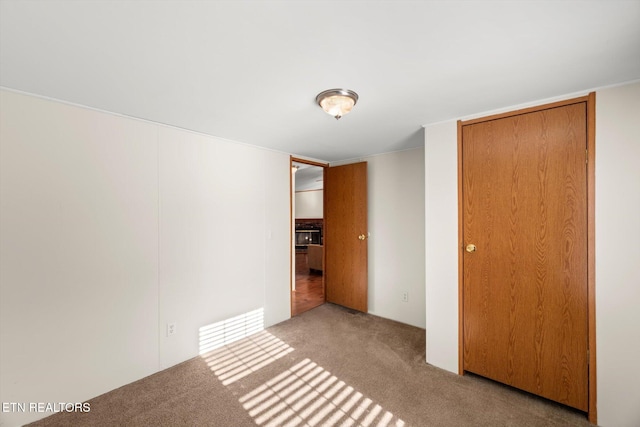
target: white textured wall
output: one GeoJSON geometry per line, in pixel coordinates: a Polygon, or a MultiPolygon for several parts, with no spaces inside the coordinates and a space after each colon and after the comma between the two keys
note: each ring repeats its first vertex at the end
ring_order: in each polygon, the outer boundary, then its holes
{"type": "Polygon", "coordinates": [[[640,83],[597,91],[596,96],[596,300],[598,415],[598,424],[603,426],[630,427],[640,426],[640,371],[637,364],[640,359],[640,207],[640,83]]]}
{"type": "Polygon", "coordinates": [[[299,191],[295,192],[295,218],[308,219],[312,219],[323,218],[323,190],[309,190],[305,191],[299,191]]]}
{"type": "MultiPolygon", "coordinates": [[[[0,166],[0,402],[81,402],[198,354],[198,327],[262,307],[267,325],[289,318],[289,156],[163,126],[2,90],[1,94],[0,166]],[[177,323],[177,334],[166,337],[166,322],[177,323]],[[248,173],[236,174],[236,164],[244,164],[248,173]]],[[[14,426],[48,415],[0,413],[2,426],[14,426]]]]}
{"type": "Polygon", "coordinates": [[[426,289],[426,358],[428,363],[453,372],[458,372],[458,243],[457,148],[457,126],[455,120],[425,127],[425,237],[426,275],[425,279],[426,289]]]}
{"type": "MultiPolygon", "coordinates": [[[[271,229],[271,238],[288,240],[289,200],[282,197],[278,200],[267,199],[263,184],[275,166],[281,165],[282,188],[277,194],[288,196],[287,156],[268,161],[269,152],[251,147],[173,128],[159,127],[160,244],[159,249],[159,320],[161,368],[166,368],[198,354],[198,328],[212,323],[260,308],[265,308],[265,276],[267,256],[265,242],[271,229]],[[267,225],[266,213],[272,202],[282,218],[272,218],[267,225]],[[179,333],[169,338],[165,334],[166,324],[175,322],[179,333]],[[236,173],[239,160],[250,173],[236,173]],[[272,228],[274,223],[286,226],[285,231],[272,228]]],[[[289,250],[285,245],[279,256],[288,259],[289,250]]],[[[285,266],[284,289],[288,289],[287,266],[285,266]]]]}
{"type": "MultiPolygon", "coordinates": [[[[640,246],[634,244],[640,240],[640,169],[637,165],[640,153],[640,82],[628,85],[596,91],[596,315],[598,414],[598,424],[603,426],[630,427],[640,425],[640,372],[636,367],[640,357],[640,311],[637,304],[640,300],[640,246]]],[[[426,207],[427,362],[457,373],[457,321],[457,174],[457,133],[455,121],[427,126],[425,134],[426,207]]],[[[506,112],[523,106],[504,108],[506,112]]]]}
{"type": "MultiPolygon", "coordinates": [[[[0,385],[2,402],[74,402],[89,398],[152,373],[157,369],[158,351],[157,323],[158,315],[158,236],[157,144],[155,127],[144,122],[129,120],[3,91],[1,95],[0,166],[0,385]]],[[[5,425],[13,425],[37,418],[38,414],[3,414],[5,425]]]]}
{"type": "Polygon", "coordinates": [[[363,161],[368,162],[368,225],[370,236],[368,240],[368,303],[369,313],[419,327],[425,328],[424,208],[424,148],[420,148],[383,154],[346,162],[332,163],[333,165],[363,161]],[[405,291],[409,294],[408,302],[402,302],[402,295],[405,291]]]}
{"type": "Polygon", "coordinates": [[[295,260],[291,259],[292,247],[291,216],[290,205],[291,195],[290,180],[291,170],[288,156],[283,156],[280,152],[263,151],[260,162],[262,166],[260,170],[262,182],[265,238],[263,239],[264,247],[264,289],[265,325],[269,326],[291,318],[291,292],[290,288],[292,264],[295,260]]]}

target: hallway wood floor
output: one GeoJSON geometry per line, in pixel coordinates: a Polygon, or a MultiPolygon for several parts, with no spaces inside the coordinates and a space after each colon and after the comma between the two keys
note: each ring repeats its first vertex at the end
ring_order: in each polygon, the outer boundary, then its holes
{"type": "Polygon", "coordinates": [[[296,283],[296,290],[292,292],[292,317],[323,304],[325,299],[323,284],[323,277],[321,272],[311,271],[308,267],[306,253],[296,253],[296,273],[295,277],[296,283]]]}

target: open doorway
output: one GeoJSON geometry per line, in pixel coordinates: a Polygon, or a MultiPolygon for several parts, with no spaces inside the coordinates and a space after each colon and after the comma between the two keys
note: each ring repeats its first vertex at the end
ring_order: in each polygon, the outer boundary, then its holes
{"type": "Polygon", "coordinates": [[[295,316],[325,303],[324,268],[324,191],[323,187],[324,175],[324,165],[299,159],[291,158],[292,172],[292,194],[291,213],[293,233],[292,252],[292,266],[291,315],[295,316]]]}

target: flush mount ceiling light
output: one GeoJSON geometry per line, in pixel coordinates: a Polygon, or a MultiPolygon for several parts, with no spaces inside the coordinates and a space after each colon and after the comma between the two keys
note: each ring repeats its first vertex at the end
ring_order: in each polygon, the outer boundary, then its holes
{"type": "Polygon", "coordinates": [[[331,89],[322,92],[316,96],[316,101],[318,104],[324,111],[333,116],[338,120],[345,114],[349,113],[358,100],[358,95],[353,91],[346,89],[331,89]]]}

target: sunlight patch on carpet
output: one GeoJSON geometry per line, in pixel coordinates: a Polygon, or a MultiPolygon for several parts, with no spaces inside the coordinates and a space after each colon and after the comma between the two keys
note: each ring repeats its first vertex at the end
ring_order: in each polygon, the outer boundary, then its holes
{"type": "Polygon", "coordinates": [[[406,423],[374,402],[309,359],[304,360],[238,399],[258,425],[268,427],[326,426],[403,427],[406,423]]]}
{"type": "Polygon", "coordinates": [[[223,385],[228,385],[255,372],[291,352],[295,350],[290,346],[266,331],[262,331],[254,334],[243,339],[204,354],[201,356],[223,385]]]}

